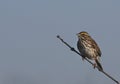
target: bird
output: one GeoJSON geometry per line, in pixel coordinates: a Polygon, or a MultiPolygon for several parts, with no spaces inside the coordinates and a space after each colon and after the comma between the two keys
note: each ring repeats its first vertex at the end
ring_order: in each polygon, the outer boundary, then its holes
{"type": "Polygon", "coordinates": [[[100,60],[101,54],[102,54],[100,49],[98,45],[95,41],[89,34],[89,33],[85,31],[81,31],[80,33],[77,33],[78,40],[77,43],[77,47],[79,51],[82,56],[83,61],[85,58],[95,61],[95,63],[93,65],[95,70],[95,67],[98,67],[98,70],[101,71],[103,70],[102,66],[100,62],[100,60]]]}

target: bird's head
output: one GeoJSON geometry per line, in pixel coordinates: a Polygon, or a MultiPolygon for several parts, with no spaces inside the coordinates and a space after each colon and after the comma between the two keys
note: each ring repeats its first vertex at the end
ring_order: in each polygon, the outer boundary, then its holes
{"type": "Polygon", "coordinates": [[[77,35],[79,39],[84,39],[86,37],[90,36],[86,31],[82,31],[82,32],[75,34],[77,35]]]}

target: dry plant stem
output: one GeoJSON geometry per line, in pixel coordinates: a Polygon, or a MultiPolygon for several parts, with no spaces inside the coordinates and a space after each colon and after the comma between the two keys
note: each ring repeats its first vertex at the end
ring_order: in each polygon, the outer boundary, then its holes
{"type": "MultiPolygon", "coordinates": [[[[70,50],[76,53],[82,57],[84,58],[81,54],[72,47],[67,43],[58,35],[57,34],[57,38],[61,40],[64,44],[70,48],[70,50]]],[[[103,70],[99,71],[101,72],[112,80],[118,84],[120,84],[119,82],[107,73],[103,70]]],[[[94,65],[91,61],[86,58],[84,59],[90,63],[90,64],[94,65]]],[[[100,67],[95,67],[98,68],[99,68],[100,67]]],[[[100,69],[98,69],[98,70],[99,70],[100,69]]]]}

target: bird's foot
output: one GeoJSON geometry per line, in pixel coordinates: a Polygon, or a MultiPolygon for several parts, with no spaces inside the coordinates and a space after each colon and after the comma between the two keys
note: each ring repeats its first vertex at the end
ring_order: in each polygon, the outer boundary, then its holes
{"type": "Polygon", "coordinates": [[[84,61],[84,59],[86,58],[82,57],[82,61],[84,61]]]}
{"type": "Polygon", "coordinates": [[[97,66],[97,64],[95,62],[93,65],[94,70],[97,66]]]}
{"type": "Polygon", "coordinates": [[[82,60],[83,62],[85,58],[86,57],[82,55],[82,60]]]}

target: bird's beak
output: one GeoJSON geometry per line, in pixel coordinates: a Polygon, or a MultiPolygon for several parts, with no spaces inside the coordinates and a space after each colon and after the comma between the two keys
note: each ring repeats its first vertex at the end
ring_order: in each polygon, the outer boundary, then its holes
{"type": "Polygon", "coordinates": [[[79,34],[80,33],[75,34],[78,36],[79,34]]]}

